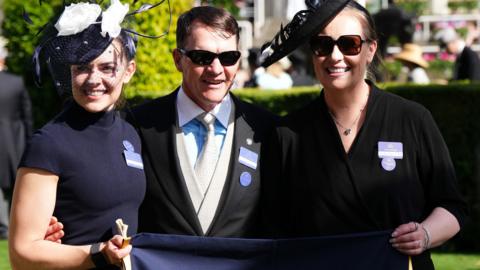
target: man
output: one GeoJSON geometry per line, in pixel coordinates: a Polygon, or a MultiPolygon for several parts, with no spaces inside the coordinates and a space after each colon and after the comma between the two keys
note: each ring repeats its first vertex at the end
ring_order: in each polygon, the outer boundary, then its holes
{"type": "Polygon", "coordinates": [[[8,228],[9,204],[17,167],[24,149],[27,138],[32,134],[31,102],[26,88],[21,77],[9,73],[5,71],[5,60],[8,54],[6,47],[6,40],[0,36],[0,80],[1,84],[0,89],[0,138],[3,138],[0,142],[0,239],[6,239],[8,234],[8,228]]]}
{"type": "Polygon", "coordinates": [[[274,116],[264,110],[239,100],[229,92],[239,68],[240,54],[238,50],[239,30],[236,20],[225,10],[207,6],[193,8],[179,17],[177,24],[177,47],[173,52],[174,63],[183,76],[182,85],[174,92],[133,109],[130,120],[137,126],[143,142],[143,158],[145,171],[147,178],[147,193],[140,210],[139,231],[169,234],[233,237],[251,237],[257,235],[260,185],[260,150],[262,142],[273,125],[274,116]],[[198,118],[206,113],[214,117],[214,139],[204,138],[204,134],[209,133],[198,118]]]}
{"type": "Polygon", "coordinates": [[[479,55],[466,45],[465,41],[460,38],[456,31],[452,28],[445,28],[436,33],[435,38],[437,40],[440,42],[440,47],[445,48],[448,53],[454,54],[456,58],[452,75],[452,80],[465,80],[476,81],[480,80],[480,60],[479,55]]]}

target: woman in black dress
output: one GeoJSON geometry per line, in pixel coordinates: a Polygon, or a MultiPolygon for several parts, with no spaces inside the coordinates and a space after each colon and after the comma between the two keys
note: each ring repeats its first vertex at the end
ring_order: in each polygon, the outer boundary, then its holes
{"type": "Polygon", "coordinates": [[[103,14],[99,5],[90,3],[74,4],[67,6],[55,26],[54,36],[48,36],[38,48],[47,60],[55,85],[62,91],[71,91],[74,100],[67,104],[62,112],[34,134],[23,157],[18,171],[13,200],[9,248],[12,267],[18,269],[116,269],[122,258],[129,254],[132,246],[122,247],[123,238],[113,230],[116,219],[121,218],[129,227],[129,234],[137,233],[138,209],[144,197],[146,184],[141,155],[141,143],[135,129],[121,117],[117,110],[124,84],[128,83],[136,70],[134,37],[119,26],[128,11],[128,6],[112,0],[112,5],[103,14]],[[61,244],[43,240],[52,215],[63,221],[65,234],[61,244]]]}
{"type": "MultiPolygon", "coordinates": [[[[305,107],[285,117],[273,136],[264,170],[268,174],[263,180],[268,223],[276,229],[276,236],[299,237],[354,233],[371,231],[392,230],[391,245],[399,251],[412,257],[413,269],[433,269],[429,249],[445,242],[458,232],[464,220],[466,208],[457,188],[454,169],[445,143],[430,113],[420,105],[378,89],[372,81],[367,79],[367,70],[376,56],[377,40],[372,19],[367,10],[354,1],[350,1],[325,27],[319,28],[310,34],[310,44],[316,76],[323,87],[320,97],[305,107]]],[[[306,26],[316,18],[308,17],[306,26]]]]}

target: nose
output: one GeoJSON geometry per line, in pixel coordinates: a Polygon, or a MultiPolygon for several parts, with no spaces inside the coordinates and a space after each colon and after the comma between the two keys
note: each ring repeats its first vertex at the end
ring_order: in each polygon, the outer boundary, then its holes
{"type": "Polygon", "coordinates": [[[216,74],[220,74],[222,72],[223,68],[223,66],[217,56],[208,67],[208,69],[212,72],[216,74]]]}
{"type": "Polygon", "coordinates": [[[93,84],[100,83],[102,78],[101,73],[101,72],[96,69],[92,69],[88,77],[87,83],[93,84]]]}
{"type": "Polygon", "coordinates": [[[334,45],[331,55],[331,58],[334,60],[342,60],[344,56],[342,52],[339,49],[337,45],[334,45]]]}

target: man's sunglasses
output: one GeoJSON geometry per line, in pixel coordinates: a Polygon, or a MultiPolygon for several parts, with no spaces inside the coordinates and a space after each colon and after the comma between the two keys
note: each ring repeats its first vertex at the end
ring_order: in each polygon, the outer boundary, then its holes
{"type": "Polygon", "coordinates": [[[211,64],[215,58],[218,58],[220,62],[223,66],[230,66],[235,65],[238,61],[241,55],[240,51],[227,51],[217,54],[209,51],[201,50],[185,50],[178,47],[179,52],[189,57],[192,62],[198,65],[205,66],[211,64]]]}
{"type": "Polygon", "coordinates": [[[345,55],[357,55],[361,52],[362,44],[367,41],[362,39],[360,35],[342,35],[336,40],[329,36],[315,36],[311,38],[310,43],[311,50],[313,51],[316,56],[325,56],[330,55],[333,51],[335,45],[337,45],[340,51],[345,55]]]}

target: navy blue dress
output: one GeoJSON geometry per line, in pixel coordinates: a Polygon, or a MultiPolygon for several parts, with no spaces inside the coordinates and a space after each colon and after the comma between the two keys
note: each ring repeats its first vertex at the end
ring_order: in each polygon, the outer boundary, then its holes
{"type": "Polygon", "coordinates": [[[138,209],[144,197],[146,185],[144,170],[127,165],[124,150],[129,150],[139,154],[141,150],[141,143],[138,135],[132,126],[122,119],[117,111],[113,111],[97,113],[89,113],[73,101],[56,117],[33,135],[28,145],[19,167],[39,168],[59,176],[54,214],[64,225],[65,235],[61,243],[79,245],[109,240],[115,232],[114,225],[116,218],[122,218],[124,222],[129,225],[128,235],[136,234],[138,221],[138,209]]]}

